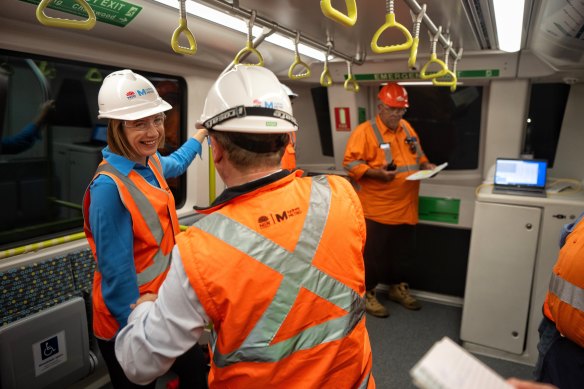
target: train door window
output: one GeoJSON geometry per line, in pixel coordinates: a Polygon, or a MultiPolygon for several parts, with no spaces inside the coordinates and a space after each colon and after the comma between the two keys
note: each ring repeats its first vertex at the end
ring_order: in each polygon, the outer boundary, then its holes
{"type": "Polygon", "coordinates": [[[483,89],[482,86],[459,86],[454,93],[447,88],[428,86],[406,86],[409,100],[409,107],[404,118],[410,122],[420,137],[424,151],[430,160],[435,163],[441,163],[448,162],[448,170],[478,170],[479,162],[480,130],[483,89]]]}
{"type": "MultiPolygon", "coordinates": [[[[0,251],[81,231],[83,225],[82,202],[86,188],[102,158],[101,151],[106,144],[103,131],[107,124],[107,120],[98,120],[97,96],[104,77],[118,68],[95,64],[82,63],[0,50],[0,251]],[[43,108],[52,99],[55,107],[44,116],[43,108]]],[[[162,98],[173,106],[172,110],[166,112],[167,118],[165,123],[166,137],[165,146],[160,151],[162,155],[167,155],[177,149],[186,139],[186,92],[186,82],[181,77],[143,72],[138,69],[132,69],[151,80],[162,98]]],[[[186,176],[168,181],[178,208],[184,204],[186,195],[186,176]]]]}
{"type": "Polygon", "coordinates": [[[526,121],[526,127],[522,154],[528,156],[539,159],[544,159],[548,161],[548,166],[552,169],[554,161],[565,109],[570,89],[570,85],[558,83],[548,83],[546,84],[533,84],[531,88],[529,108],[529,115],[526,121]]]}

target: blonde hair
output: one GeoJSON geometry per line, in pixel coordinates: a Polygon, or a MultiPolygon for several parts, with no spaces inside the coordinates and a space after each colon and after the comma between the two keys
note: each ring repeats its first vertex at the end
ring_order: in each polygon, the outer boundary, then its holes
{"type": "MultiPolygon", "coordinates": [[[[110,119],[108,124],[107,133],[107,141],[110,151],[116,154],[123,156],[128,159],[133,160],[139,156],[128,141],[124,131],[124,121],[116,119],[110,119]]],[[[164,132],[158,145],[158,149],[164,147],[165,140],[164,132]]]]}

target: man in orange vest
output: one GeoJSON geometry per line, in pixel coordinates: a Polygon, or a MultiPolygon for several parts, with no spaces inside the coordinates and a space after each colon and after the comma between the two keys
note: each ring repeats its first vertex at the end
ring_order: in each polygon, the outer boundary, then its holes
{"type": "Polygon", "coordinates": [[[421,169],[432,169],[436,166],[429,162],[421,147],[418,136],[413,128],[403,117],[409,105],[407,92],[403,87],[395,83],[388,83],[382,87],[378,95],[378,115],[372,120],[364,122],[354,129],[346,146],[343,164],[355,184],[357,192],[362,203],[367,225],[367,241],[364,254],[366,270],[366,308],[368,313],[378,317],[388,317],[390,312],[377,299],[374,291],[379,281],[389,284],[389,298],[400,303],[407,308],[415,310],[422,308],[417,300],[409,294],[409,285],[401,280],[400,269],[408,265],[414,255],[415,243],[415,228],[418,221],[418,203],[419,181],[406,180],[407,176],[421,169]]]}
{"type": "MultiPolygon", "coordinates": [[[[288,135],[290,136],[290,140],[288,144],[285,149],[284,154],[281,161],[281,165],[282,169],[286,169],[292,171],[296,169],[296,156],[295,152],[296,140],[296,132],[292,132],[288,135]]],[[[282,84],[282,87],[292,103],[295,98],[298,97],[298,94],[294,92],[286,85],[282,84]]]]}
{"type": "Polygon", "coordinates": [[[281,169],[280,164],[283,151],[288,142],[288,133],[298,130],[290,102],[275,75],[264,67],[236,65],[233,69],[220,76],[207,96],[200,124],[209,130],[213,162],[227,189],[207,208],[198,210],[207,215],[177,237],[177,244],[173,250],[171,268],[157,295],[142,295],[116,342],[116,355],[127,376],[135,383],[144,384],[165,373],[175,358],[197,341],[206,327],[212,325],[210,345],[211,355],[209,388],[374,388],[371,348],[365,322],[365,289],[362,251],[365,243],[365,223],[360,202],[349,182],[337,176],[302,177],[302,171],[291,172],[281,169]]]}
{"type": "Polygon", "coordinates": [[[568,388],[584,388],[584,213],[576,222],[565,225],[562,231],[560,241],[560,252],[552,273],[549,289],[543,307],[544,317],[539,327],[540,339],[538,346],[539,356],[535,372],[535,378],[539,381],[553,384],[563,389],[568,388]]]}

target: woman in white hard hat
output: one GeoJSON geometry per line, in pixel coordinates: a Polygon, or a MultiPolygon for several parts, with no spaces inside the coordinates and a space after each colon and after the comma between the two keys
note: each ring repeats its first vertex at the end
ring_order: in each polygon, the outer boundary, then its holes
{"type": "MultiPolygon", "coordinates": [[[[119,330],[125,326],[133,304],[145,293],[157,293],[170,267],[169,258],[179,227],[173,196],[165,179],[183,174],[202,148],[201,144],[207,135],[207,129],[197,130],[196,134],[172,154],[162,157],[157,150],[164,145],[164,112],[173,108],[160,97],[151,82],[130,70],[125,69],[111,73],[104,80],[98,95],[99,118],[109,118],[107,134],[108,146],[102,151],[103,159],[84,196],[84,229],[97,264],[93,285],[93,330],[110,375],[113,388],[138,387],[127,379],[116,358],[114,350],[115,338],[119,330]]],[[[179,358],[172,368],[178,375],[181,388],[206,388],[206,366],[201,348],[197,345],[179,358]]],[[[155,381],[148,386],[155,388],[155,381]]]]}

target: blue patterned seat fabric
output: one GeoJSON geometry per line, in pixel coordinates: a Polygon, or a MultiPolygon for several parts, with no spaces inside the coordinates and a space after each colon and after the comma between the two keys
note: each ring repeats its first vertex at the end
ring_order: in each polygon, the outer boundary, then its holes
{"type": "Polygon", "coordinates": [[[87,249],[56,258],[47,259],[40,262],[21,267],[8,270],[0,274],[0,311],[1,315],[0,327],[65,301],[75,296],[80,296],[82,291],[89,293],[91,289],[94,265],[91,250],[87,249]]]}

